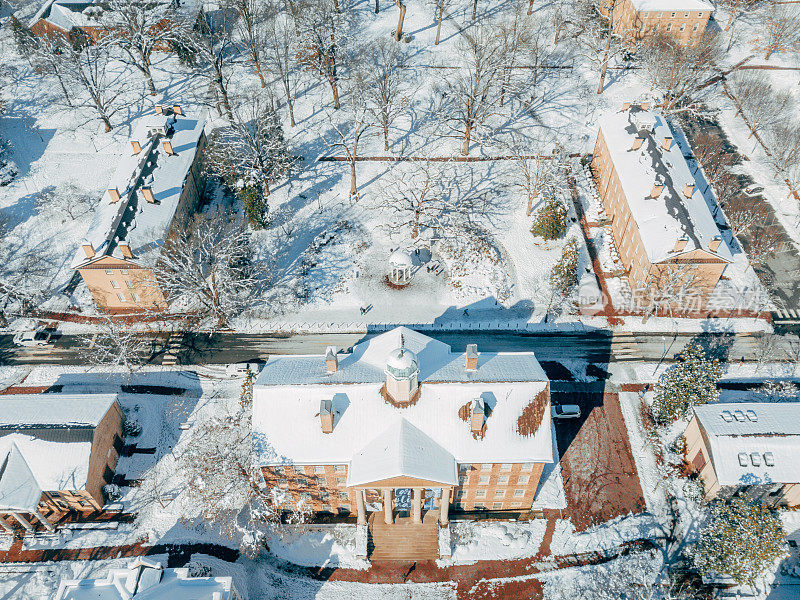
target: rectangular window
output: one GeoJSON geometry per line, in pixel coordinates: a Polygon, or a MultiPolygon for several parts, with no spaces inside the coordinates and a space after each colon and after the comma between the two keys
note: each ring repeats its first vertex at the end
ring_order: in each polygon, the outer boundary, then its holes
{"type": "Polygon", "coordinates": [[[332,512],[332,509],[331,505],[327,504],[323,504],[322,509],[325,512],[332,512]]]}
{"type": "Polygon", "coordinates": [[[502,509],[502,502],[494,502],[493,505],[493,509],[497,510],[502,509]]]}
{"type": "Polygon", "coordinates": [[[697,471],[699,471],[703,469],[706,463],[706,461],[702,451],[699,451],[693,460],[692,464],[697,471]]]}
{"type": "Polygon", "coordinates": [[[525,490],[521,489],[516,489],[514,492],[514,497],[523,497],[525,492],[525,490]]]}
{"type": "Polygon", "coordinates": [[[503,463],[501,466],[501,470],[503,471],[507,471],[512,469],[512,464],[510,463],[503,463]]]}
{"type": "Polygon", "coordinates": [[[699,26],[699,24],[695,23],[693,27],[693,31],[697,31],[699,26]]]}
{"type": "Polygon", "coordinates": [[[335,471],[338,472],[346,472],[346,465],[336,465],[335,467],[335,471]]]}
{"type": "Polygon", "coordinates": [[[505,490],[495,490],[494,497],[497,498],[501,498],[505,496],[505,490]]]}
{"type": "Polygon", "coordinates": [[[491,470],[493,465],[490,463],[485,463],[481,465],[481,470],[491,470]]]}
{"type": "Polygon", "coordinates": [[[463,490],[458,490],[456,493],[456,498],[460,499],[464,497],[465,493],[465,491],[463,490]]]}
{"type": "Polygon", "coordinates": [[[477,502],[474,504],[474,508],[477,510],[482,510],[485,508],[485,504],[481,502],[477,502]]]}
{"type": "Polygon", "coordinates": [[[530,477],[527,475],[522,475],[518,477],[518,484],[524,485],[528,485],[530,477]]]}
{"type": "Polygon", "coordinates": [[[140,302],[140,298],[138,294],[134,292],[131,294],[133,301],[138,303],[140,302]]]}
{"type": "Polygon", "coordinates": [[[482,485],[487,485],[489,482],[489,476],[487,475],[483,476],[480,476],[479,479],[479,484],[482,485]]]}
{"type": "Polygon", "coordinates": [[[471,464],[469,463],[463,463],[459,465],[459,470],[462,471],[467,471],[471,470],[471,464]]]}
{"type": "Polygon", "coordinates": [[[513,502],[512,504],[511,502],[511,507],[514,508],[519,508],[523,505],[519,502],[513,502]]]}
{"type": "Polygon", "coordinates": [[[672,27],[672,23],[671,22],[667,24],[667,26],[666,30],[669,31],[670,31],[672,27]]]}
{"type": "Polygon", "coordinates": [[[509,476],[507,475],[503,475],[505,476],[500,476],[498,479],[498,484],[502,484],[504,485],[509,483],[509,476]]]}
{"type": "Polygon", "coordinates": [[[524,463],[522,466],[522,471],[532,471],[533,469],[533,463],[524,463]]]}
{"type": "Polygon", "coordinates": [[[486,490],[479,490],[477,491],[476,492],[476,497],[479,498],[485,498],[486,496],[486,490]]]}
{"type": "Polygon", "coordinates": [[[325,467],[323,466],[314,466],[314,472],[317,473],[325,473],[325,467]]]}
{"type": "Polygon", "coordinates": [[[120,272],[122,274],[128,274],[128,270],[126,269],[121,269],[120,272]]]}
{"type": "Polygon", "coordinates": [[[125,281],[127,287],[130,289],[134,289],[135,286],[134,285],[132,281],[128,280],[125,281]]]}
{"type": "Polygon", "coordinates": [[[105,273],[108,275],[113,275],[114,273],[115,272],[111,269],[105,269],[105,273]]]}
{"type": "Polygon", "coordinates": [[[287,479],[281,478],[282,479],[278,479],[278,485],[281,486],[287,486],[288,484],[288,483],[287,479]]]}
{"type": "Polygon", "coordinates": [[[344,501],[348,501],[349,499],[349,494],[346,492],[339,492],[339,499],[344,501]]]}
{"type": "Polygon", "coordinates": [[[124,294],[122,293],[117,293],[117,296],[120,302],[126,302],[126,299],[124,294]]]}
{"type": "Polygon", "coordinates": [[[115,280],[111,280],[111,282],[112,288],[117,289],[118,289],[121,287],[119,283],[115,280]]]}
{"type": "Polygon", "coordinates": [[[662,12],[658,12],[657,15],[658,18],[662,18],[663,14],[662,12]]]}
{"type": "Polygon", "coordinates": [[[306,487],[308,486],[308,482],[305,478],[299,477],[297,479],[297,485],[300,487],[306,487]]]}
{"type": "Polygon", "coordinates": [[[322,500],[327,500],[329,497],[329,493],[326,491],[323,490],[319,492],[319,498],[322,500]]]}
{"type": "Polygon", "coordinates": [[[346,485],[346,478],[342,478],[337,478],[336,480],[336,484],[342,486],[346,485]]]}
{"type": "Polygon", "coordinates": [[[697,13],[696,17],[698,18],[702,18],[703,14],[704,13],[700,12],[698,13],[697,13]]]}
{"type": "Polygon", "coordinates": [[[675,18],[676,17],[676,13],[674,12],[671,13],[671,18],[675,18]]]}
{"type": "Polygon", "coordinates": [[[686,25],[685,23],[681,23],[680,27],[680,31],[684,31],[685,29],[685,25],[686,25]]]}

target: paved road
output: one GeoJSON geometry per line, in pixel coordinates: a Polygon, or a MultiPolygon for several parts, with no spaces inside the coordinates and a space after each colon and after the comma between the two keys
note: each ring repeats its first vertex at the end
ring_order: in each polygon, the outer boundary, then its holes
{"type": "MultiPolygon", "coordinates": [[[[463,351],[467,343],[477,343],[481,351],[534,351],[541,361],[586,360],[595,363],[670,360],[693,335],[617,334],[607,331],[576,334],[559,333],[537,334],[524,334],[509,332],[480,332],[434,333],[434,337],[451,345],[455,351],[463,351]]],[[[184,335],[175,356],[178,364],[222,364],[266,358],[274,354],[322,354],[327,346],[345,349],[374,334],[302,334],[294,335],[219,333],[211,335],[184,335]]],[[[764,339],[760,334],[704,335],[704,343],[729,360],[757,360],[761,357],[773,361],[791,360],[799,338],[772,336],[771,352],[766,353],[764,339]]],[[[64,335],[50,348],[19,348],[12,345],[11,336],[0,335],[0,364],[55,364],[68,365],[85,364],[84,351],[89,335],[64,335]]],[[[164,360],[165,338],[154,338],[151,362],[161,364],[164,360]]]]}

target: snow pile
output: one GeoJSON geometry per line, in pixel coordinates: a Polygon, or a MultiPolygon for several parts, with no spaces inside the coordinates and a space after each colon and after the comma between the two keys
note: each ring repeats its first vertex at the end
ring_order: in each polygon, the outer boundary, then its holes
{"type": "Polygon", "coordinates": [[[507,522],[477,523],[470,521],[455,521],[451,523],[452,564],[466,564],[489,559],[498,560],[529,557],[537,554],[544,537],[547,521],[540,519],[524,522],[507,522]]]}
{"type": "Polygon", "coordinates": [[[576,532],[573,524],[568,520],[561,520],[557,522],[551,545],[551,551],[553,555],[560,555],[579,554],[588,552],[614,550],[626,542],[646,538],[653,539],[662,537],[667,533],[666,526],[655,517],[647,512],[637,515],[623,516],[591,528],[581,533],[576,532]]]}
{"type": "Polygon", "coordinates": [[[356,548],[357,526],[340,524],[331,526],[312,526],[308,525],[286,526],[280,535],[274,534],[268,538],[267,545],[271,552],[281,559],[304,566],[335,566],[356,569],[365,569],[369,567],[369,561],[356,558],[356,548]]]}

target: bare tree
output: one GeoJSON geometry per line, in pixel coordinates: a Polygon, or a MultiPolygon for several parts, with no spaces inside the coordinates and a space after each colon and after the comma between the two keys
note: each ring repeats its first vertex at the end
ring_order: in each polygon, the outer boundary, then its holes
{"type": "Polygon", "coordinates": [[[364,138],[371,134],[374,123],[371,119],[365,101],[356,93],[358,88],[354,88],[349,104],[344,111],[346,117],[342,120],[337,120],[332,113],[328,115],[334,135],[325,140],[328,146],[343,151],[350,166],[350,197],[352,201],[358,201],[358,193],[356,171],[356,165],[358,157],[359,145],[364,138]]]}
{"type": "Polygon", "coordinates": [[[713,184],[723,178],[729,178],[728,168],[733,164],[733,158],[730,152],[727,152],[719,136],[712,135],[707,133],[700,133],[693,139],[692,144],[693,153],[696,160],[702,168],[709,182],[713,184]]]}
{"type": "Polygon", "coordinates": [[[453,4],[454,0],[429,0],[429,2],[434,8],[434,18],[437,25],[434,45],[438,45],[440,41],[440,36],[441,28],[445,13],[452,4],[453,4]]]}
{"type": "Polygon", "coordinates": [[[232,107],[229,96],[229,88],[232,75],[232,62],[235,56],[236,48],[232,37],[233,21],[230,11],[217,11],[213,14],[202,13],[196,26],[188,37],[188,44],[193,54],[192,66],[196,75],[205,79],[212,85],[217,101],[217,108],[220,114],[225,113],[229,120],[233,119],[232,107]]]}
{"type": "Polygon", "coordinates": [[[645,309],[644,322],[651,316],[659,311],[666,312],[669,316],[673,316],[676,310],[685,313],[699,311],[702,305],[702,290],[698,287],[696,275],[696,265],[681,263],[671,263],[658,266],[649,273],[644,281],[637,282],[637,287],[634,291],[635,304],[639,308],[645,309]]]}
{"type": "Polygon", "coordinates": [[[472,31],[464,31],[457,45],[457,52],[465,59],[465,64],[450,75],[444,85],[445,104],[442,109],[445,119],[455,124],[454,128],[460,131],[463,137],[462,154],[467,156],[470,151],[470,144],[477,128],[483,125],[496,110],[495,103],[499,98],[499,91],[504,63],[503,47],[498,38],[496,27],[478,23],[472,31]]]}
{"type": "Polygon", "coordinates": [[[73,107],[72,93],[68,90],[71,83],[67,74],[68,64],[63,54],[68,51],[67,47],[68,41],[61,35],[52,35],[39,38],[35,37],[30,41],[32,63],[38,72],[55,77],[62,92],[65,105],[69,108],[73,107]]]}
{"type": "Polygon", "coordinates": [[[718,0],[717,5],[718,8],[723,8],[728,14],[728,19],[724,28],[725,31],[730,30],[738,19],[749,12],[760,4],[762,0],[718,0]]]}
{"type": "Polygon", "coordinates": [[[177,4],[166,2],[152,2],[144,3],[137,0],[109,0],[106,4],[107,8],[102,14],[101,20],[104,28],[104,41],[110,41],[121,50],[124,61],[139,71],[144,77],[151,95],[156,95],[157,91],[152,72],[152,58],[155,51],[166,50],[171,42],[181,36],[181,21],[176,10],[177,4]]]}
{"type": "Polygon", "coordinates": [[[60,49],[64,65],[62,76],[69,90],[80,90],[79,94],[72,93],[72,108],[93,108],[107,131],[113,130],[111,119],[123,106],[122,98],[124,90],[122,82],[115,80],[110,70],[112,59],[108,44],[98,43],[96,44],[63,44],[60,49]]]}
{"type": "Polygon", "coordinates": [[[0,216],[0,255],[3,259],[0,263],[0,326],[5,326],[11,317],[29,315],[47,295],[56,266],[50,256],[49,249],[40,245],[31,248],[26,239],[15,234],[12,228],[0,216]]]}
{"type": "Polygon", "coordinates": [[[381,129],[384,142],[384,150],[389,151],[389,133],[391,126],[404,107],[405,93],[407,87],[405,81],[407,63],[406,57],[397,45],[383,39],[367,48],[364,58],[353,75],[353,86],[357,88],[357,93],[375,124],[381,129]]]}
{"type": "Polygon", "coordinates": [[[296,126],[294,107],[295,90],[297,81],[296,62],[298,52],[296,28],[287,14],[278,12],[273,18],[268,20],[265,37],[264,59],[266,67],[280,82],[289,112],[291,128],[296,126]]]}
{"type": "Polygon", "coordinates": [[[444,199],[443,173],[440,165],[426,161],[411,165],[397,162],[387,175],[387,183],[381,187],[375,208],[390,215],[388,226],[395,230],[400,227],[410,229],[410,238],[415,239],[423,229],[436,225],[446,206],[444,199]]]}
{"type": "Polygon", "coordinates": [[[747,249],[748,258],[753,266],[763,266],[783,248],[783,238],[775,226],[760,228],[757,235],[752,235],[747,249]]]}
{"type": "Polygon", "coordinates": [[[62,224],[68,218],[73,221],[77,220],[90,212],[95,204],[96,198],[72,182],[67,182],[54,186],[49,186],[41,190],[37,198],[37,205],[42,212],[58,215],[62,218],[62,224]]]}
{"type": "Polygon", "coordinates": [[[330,86],[333,96],[334,110],[341,107],[339,95],[339,72],[340,64],[344,58],[344,44],[347,32],[344,15],[337,10],[330,0],[313,0],[307,10],[301,15],[298,25],[302,39],[301,46],[298,56],[300,62],[305,68],[324,81],[330,86]]]}
{"type": "Polygon", "coordinates": [[[663,112],[674,113],[683,111],[696,112],[700,110],[698,95],[710,77],[716,73],[718,60],[721,52],[718,36],[706,33],[696,44],[688,45],[681,44],[678,39],[665,33],[656,33],[644,39],[640,52],[640,63],[642,76],[653,88],[658,90],[662,96],[660,107],[663,112]]]}
{"type": "Polygon", "coordinates": [[[790,91],[775,91],[767,75],[762,72],[748,71],[738,71],[727,77],[727,89],[738,102],[743,117],[748,122],[750,129],[750,137],[756,134],[760,134],[763,130],[785,122],[783,115],[793,109],[795,102],[790,91]]]}
{"type": "Polygon", "coordinates": [[[498,33],[504,59],[503,72],[501,77],[500,96],[500,106],[503,106],[507,92],[511,93],[515,83],[514,78],[520,73],[527,73],[526,69],[519,69],[521,61],[527,62],[526,59],[533,58],[531,65],[525,64],[524,66],[531,66],[534,74],[534,86],[538,77],[538,68],[540,59],[541,25],[529,23],[522,11],[522,5],[518,4],[515,9],[513,19],[498,26],[498,33]]]}
{"type": "Polygon", "coordinates": [[[782,174],[788,180],[792,171],[800,164],[800,125],[784,119],[769,124],[762,137],[769,155],[768,159],[777,174],[782,174]]]}
{"type": "Polygon", "coordinates": [[[596,9],[595,14],[585,9],[584,21],[581,26],[577,38],[579,55],[594,65],[599,70],[599,79],[597,94],[603,94],[608,66],[617,56],[621,55],[625,48],[623,42],[621,32],[617,31],[613,15],[615,10],[621,10],[622,6],[620,0],[611,0],[604,4],[604,11],[596,9]]]}
{"type": "Polygon", "coordinates": [[[399,42],[402,36],[402,32],[404,21],[405,16],[407,8],[402,0],[395,0],[395,4],[396,4],[399,10],[398,19],[398,24],[394,33],[395,41],[399,42]]]}
{"type": "Polygon", "coordinates": [[[734,197],[725,207],[725,213],[726,219],[731,229],[732,234],[736,236],[748,234],[755,224],[764,222],[767,216],[764,210],[760,205],[756,205],[752,200],[742,197],[734,197]]]}
{"type": "Polygon", "coordinates": [[[181,306],[197,311],[200,317],[211,319],[210,326],[225,327],[230,319],[238,314],[253,302],[252,296],[258,280],[251,263],[252,251],[249,234],[242,219],[235,215],[215,212],[196,214],[193,222],[185,230],[179,231],[167,241],[154,269],[157,282],[170,305],[181,306]]]}
{"type": "Polygon", "coordinates": [[[122,367],[129,373],[134,373],[145,365],[154,352],[155,348],[154,340],[147,332],[139,331],[132,331],[129,326],[122,320],[105,317],[100,323],[98,332],[89,337],[84,338],[84,345],[81,351],[83,361],[91,365],[99,367],[122,367]]]}
{"type": "Polygon", "coordinates": [[[774,2],[767,2],[765,7],[761,10],[759,22],[758,35],[756,39],[757,46],[764,54],[764,60],[768,60],[774,52],[787,50],[792,51],[796,50],[800,44],[800,16],[791,5],[785,5],[774,2]]]}
{"type": "Polygon", "coordinates": [[[248,56],[259,79],[262,88],[266,87],[262,64],[262,53],[266,43],[267,23],[276,16],[268,14],[269,6],[264,0],[227,0],[227,7],[235,12],[237,16],[235,27],[244,46],[248,56]]]}
{"type": "Polygon", "coordinates": [[[526,216],[531,216],[534,206],[539,198],[550,192],[554,192],[562,182],[556,179],[560,161],[563,151],[555,146],[555,139],[546,133],[534,133],[528,137],[524,137],[518,133],[514,133],[505,145],[509,154],[513,158],[515,182],[527,199],[526,216]]]}

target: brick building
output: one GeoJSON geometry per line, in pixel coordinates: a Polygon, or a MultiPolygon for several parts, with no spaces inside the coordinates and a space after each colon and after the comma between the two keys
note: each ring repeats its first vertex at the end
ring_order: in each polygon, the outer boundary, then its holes
{"type": "Polygon", "coordinates": [[[0,403],[0,528],[9,533],[18,525],[31,532],[39,526],[51,531],[63,520],[86,517],[100,510],[105,502],[103,486],[112,482],[118,458],[123,445],[122,434],[123,415],[115,394],[71,394],[49,393],[34,395],[5,395],[0,403]]]}
{"type": "Polygon", "coordinates": [[[710,3],[703,0],[677,0],[673,1],[657,0],[605,0],[601,5],[604,14],[612,13],[615,30],[629,40],[635,42],[653,35],[668,35],[684,45],[696,44],[703,36],[714,6],[710,3]]]}
{"type": "Polygon", "coordinates": [[[700,190],[666,119],[650,109],[647,104],[633,105],[626,103],[621,110],[601,117],[591,164],[592,171],[604,210],[610,222],[614,242],[638,307],[648,308],[654,295],[683,292],[684,297],[675,298],[675,307],[689,311],[705,310],[711,293],[717,285],[726,267],[733,259],[730,248],[714,218],[708,203],[700,190]]]}
{"type": "Polygon", "coordinates": [[[464,353],[453,353],[448,345],[411,330],[400,327],[356,345],[349,354],[338,354],[331,348],[325,356],[276,356],[269,359],[254,386],[253,438],[267,487],[284,488],[296,501],[305,500],[316,513],[356,514],[357,523],[390,525],[406,517],[413,523],[437,521],[447,526],[450,511],[506,511],[510,517],[532,509],[543,466],[554,461],[551,423],[549,382],[533,353],[479,353],[473,345],[464,353]]]}
{"type": "Polygon", "coordinates": [[[202,157],[206,142],[204,131],[205,120],[184,116],[178,106],[141,118],[135,123],[127,155],[120,162],[105,193],[97,205],[88,232],[72,263],[86,284],[98,308],[111,313],[139,312],[146,310],[163,310],[168,305],[159,287],[152,269],[166,241],[175,229],[183,227],[197,208],[203,188],[202,157]]]}
{"type": "Polygon", "coordinates": [[[694,407],[693,416],[684,434],[686,444],[685,459],[703,483],[706,499],[744,495],[776,506],[795,508],[800,506],[800,462],[797,457],[800,452],[800,402],[765,403],[760,401],[740,403],[718,403],[694,407]]]}

